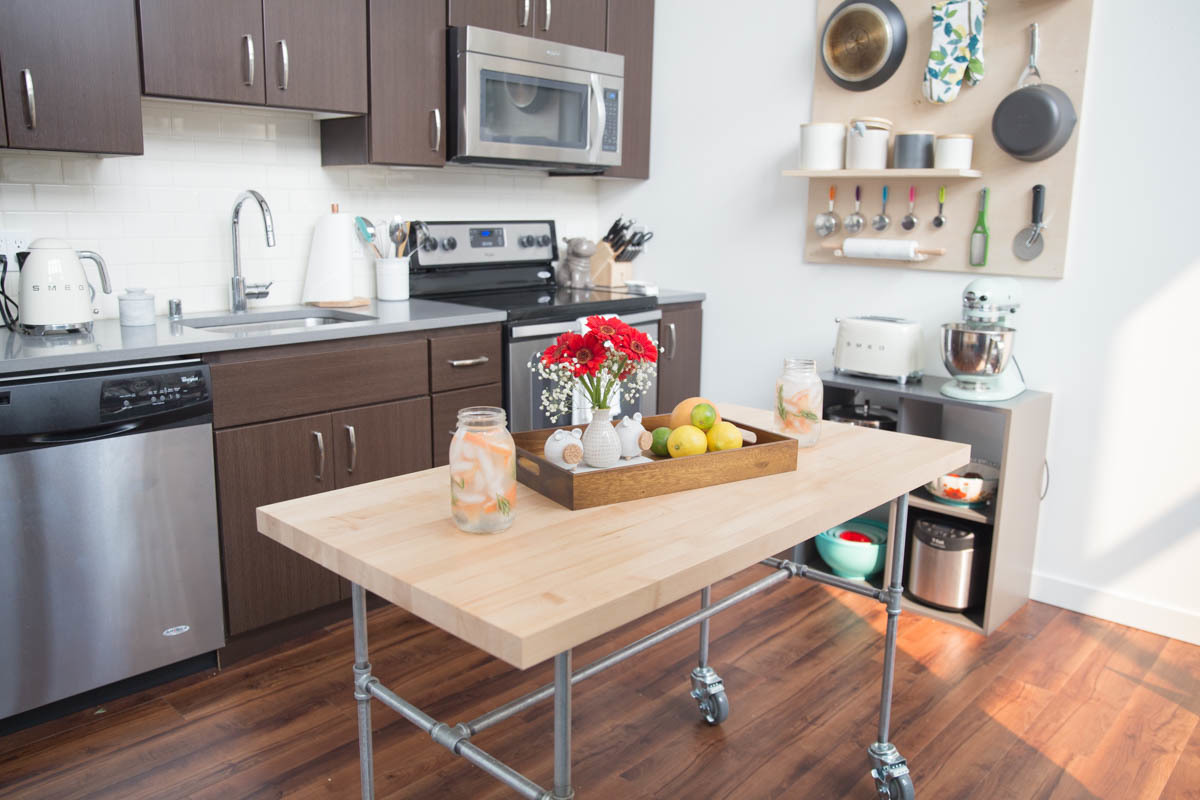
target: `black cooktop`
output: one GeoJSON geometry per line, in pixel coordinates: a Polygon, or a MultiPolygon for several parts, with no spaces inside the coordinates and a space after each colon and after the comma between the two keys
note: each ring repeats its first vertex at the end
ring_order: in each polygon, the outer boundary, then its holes
{"type": "Polygon", "coordinates": [[[487,292],[450,293],[426,296],[430,299],[506,311],[510,321],[538,319],[570,319],[597,314],[624,314],[655,309],[658,305],[656,297],[630,294],[603,289],[576,289],[552,286],[487,292]]]}

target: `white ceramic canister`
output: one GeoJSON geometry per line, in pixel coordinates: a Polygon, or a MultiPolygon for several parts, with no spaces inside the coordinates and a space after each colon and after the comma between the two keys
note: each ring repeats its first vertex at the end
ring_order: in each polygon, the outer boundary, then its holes
{"type": "Polygon", "coordinates": [[[969,134],[950,134],[936,136],[934,152],[934,167],[938,169],[960,169],[965,170],[971,168],[973,149],[973,136],[969,134]]]}
{"type": "Polygon", "coordinates": [[[799,168],[809,170],[837,170],[842,168],[846,133],[846,126],[840,123],[809,122],[800,125],[800,153],[799,168]]]}
{"type": "Polygon", "coordinates": [[[386,258],[376,259],[375,265],[376,271],[376,297],[382,301],[404,301],[409,299],[409,262],[411,255],[399,258],[386,258]]]}
{"type": "Polygon", "coordinates": [[[851,120],[850,126],[845,138],[845,169],[883,169],[887,168],[888,152],[888,145],[892,127],[892,122],[886,119],[873,117],[859,117],[851,120]]]}
{"type": "Polygon", "coordinates": [[[154,296],[147,293],[143,288],[127,288],[124,294],[118,297],[120,325],[125,326],[151,326],[155,324],[155,305],[154,296]]]}

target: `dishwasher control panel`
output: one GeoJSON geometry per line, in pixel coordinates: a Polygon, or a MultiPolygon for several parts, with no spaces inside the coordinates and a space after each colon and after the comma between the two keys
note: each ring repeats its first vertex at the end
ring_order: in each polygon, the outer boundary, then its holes
{"type": "Polygon", "coordinates": [[[100,416],[102,421],[107,422],[132,419],[207,402],[209,398],[209,388],[206,372],[200,369],[188,369],[175,371],[123,376],[103,381],[100,394],[100,416]]]}

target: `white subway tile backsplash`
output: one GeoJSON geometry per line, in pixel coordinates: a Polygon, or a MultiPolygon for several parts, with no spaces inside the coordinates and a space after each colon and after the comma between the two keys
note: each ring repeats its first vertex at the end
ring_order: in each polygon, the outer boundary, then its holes
{"type": "Polygon", "coordinates": [[[89,185],[44,185],[40,184],[34,186],[34,205],[37,210],[48,211],[64,211],[91,210],[94,206],[94,196],[93,187],[89,185]]]}
{"type": "Polygon", "coordinates": [[[124,160],[119,158],[74,157],[62,159],[62,170],[64,183],[70,184],[115,185],[121,182],[121,165],[124,160]]]}
{"type": "Polygon", "coordinates": [[[60,158],[52,157],[21,155],[7,155],[0,159],[0,173],[6,182],[17,183],[63,183],[63,176],[60,158]]]}
{"type": "Polygon", "coordinates": [[[94,195],[95,205],[98,210],[115,212],[132,211],[152,208],[156,210],[164,210],[151,204],[150,190],[134,186],[122,185],[115,186],[94,186],[94,195]]]}
{"type": "Polygon", "coordinates": [[[28,209],[33,207],[33,186],[28,184],[6,184],[0,183],[0,210],[12,210],[28,209]]]}
{"type": "Polygon", "coordinates": [[[101,239],[109,237],[120,230],[121,222],[120,215],[112,213],[73,212],[67,214],[67,235],[73,239],[87,237],[101,239]]]}

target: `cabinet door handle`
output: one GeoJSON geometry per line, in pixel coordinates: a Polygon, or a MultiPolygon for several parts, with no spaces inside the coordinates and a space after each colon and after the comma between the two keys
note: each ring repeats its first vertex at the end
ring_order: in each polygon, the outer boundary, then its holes
{"type": "Polygon", "coordinates": [[[452,367],[455,368],[475,366],[485,364],[489,362],[489,357],[485,355],[475,357],[466,359],[451,359],[446,362],[452,367]]]}
{"type": "Polygon", "coordinates": [[[244,84],[247,86],[253,86],[255,78],[255,55],[253,39],[251,35],[244,35],[243,39],[245,47],[245,77],[244,84]]]}
{"type": "Polygon", "coordinates": [[[35,95],[31,69],[22,69],[21,74],[25,97],[25,104],[26,126],[31,130],[36,129],[37,119],[35,95]]]}
{"type": "Polygon", "coordinates": [[[350,425],[344,425],[347,434],[350,450],[350,455],[349,464],[347,468],[347,473],[353,473],[356,467],[357,457],[356,431],[354,426],[350,425]]]}
{"type": "Polygon", "coordinates": [[[282,39],[277,42],[280,60],[280,75],[279,90],[287,91],[290,71],[289,66],[289,54],[286,39],[282,39]]]}
{"type": "Polygon", "coordinates": [[[431,150],[436,152],[440,150],[442,137],[442,122],[440,108],[435,108],[432,112],[432,124],[431,131],[432,137],[431,150]]]}
{"type": "Polygon", "coordinates": [[[545,0],[545,19],[543,27],[543,31],[549,31],[551,26],[552,6],[552,0],[545,0]]]}
{"type": "Polygon", "coordinates": [[[528,27],[531,7],[531,0],[524,0],[523,5],[523,13],[522,20],[519,27],[528,27]]]}
{"type": "Polygon", "coordinates": [[[669,342],[670,342],[667,355],[667,360],[673,360],[676,351],[677,339],[677,333],[676,324],[672,322],[667,325],[669,333],[669,342]]]}
{"type": "Polygon", "coordinates": [[[318,461],[317,470],[314,475],[315,480],[319,481],[323,481],[323,477],[325,464],[325,446],[322,433],[318,431],[312,431],[317,446],[318,454],[318,461]]]}

